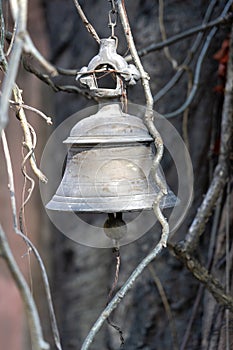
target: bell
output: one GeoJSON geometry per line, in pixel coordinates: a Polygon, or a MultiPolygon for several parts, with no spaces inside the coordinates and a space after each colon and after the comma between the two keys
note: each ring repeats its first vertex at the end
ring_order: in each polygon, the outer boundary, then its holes
{"type": "MultiPolygon", "coordinates": [[[[47,204],[47,208],[52,210],[82,212],[100,212],[113,213],[151,209],[159,190],[151,173],[151,169],[154,157],[154,147],[153,140],[142,120],[136,116],[124,113],[121,109],[119,104],[111,103],[101,107],[97,113],[78,122],[72,129],[68,138],[64,141],[69,147],[65,171],[61,183],[51,201],[47,204]]],[[[175,206],[177,199],[172,191],[168,189],[168,193],[160,202],[161,209],[175,206]]],[[[164,177],[159,169],[160,177],[164,177]]]]}

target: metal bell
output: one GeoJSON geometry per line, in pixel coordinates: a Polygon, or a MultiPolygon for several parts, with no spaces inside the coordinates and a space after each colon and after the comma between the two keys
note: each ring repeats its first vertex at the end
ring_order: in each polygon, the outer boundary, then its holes
{"type": "MultiPolygon", "coordinates": [[[[63,142],[69,145],[66,167],[61,183],[51,201],[47,204],[47,208],[53,210],[81,212],[102,212],[113,213],[148,209],[152,209],[152,205],[159,190],[150,173],[154,156],[154,147],[153,140],[142,120],[135,116],[122,112],[120,105],[112,103],[104,106],[95,114],[78,122],[72,129],[69,137],[63,142]]],[[[177,199],[173,192],[168,189],[168,194],[161,199],[160,207],[165,208],[175,206],[177,199]]]]}

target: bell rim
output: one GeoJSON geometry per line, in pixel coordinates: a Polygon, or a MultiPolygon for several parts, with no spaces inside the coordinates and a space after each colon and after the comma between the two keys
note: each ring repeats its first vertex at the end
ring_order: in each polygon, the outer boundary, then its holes
{"type": "Polygon", "coordinates": [[[69,137],[65,140],[62,142],[65,144],[71,145],[78,144],[99,144],[97,143],[105,144],[109,144],[109,145],[117,143],[118,144],[139,143],[150,143],[154,140],[150,137],[146,138],[147,137],[124,137],[124,141],[121,136],[114,136],[116,137],[108,136],[103,136],[97,137],[99,136],[94,137],[88,136],[83,137],[79,136],[81,137],[69,137]]]}
{"type": "MultiPolygon", "coordinates": [[[[102,204],[100,208],[100,199],[96,197],[83,198],[73,197],[65,197],[55,194],[50,201],[46,204],[46,209],[55,211],[89,213],[105,213],[126,212],[146,210],[152,210],[155,199],[155,194],[143,194],[135,195],[133,200],[131,196],[121,196],[117,198],[117,204],[116,201],[116,197],[105,197],[101,202],[102,204]],[[115,202],[111,203],[114,198],[115,202]],[[126,201],[127,204],[123,205],[126,201]],[[99,204],[99,208],[97,207],[99,204]]],[[[169,208],[173,208],[179,204],[179,200],[171,190],[165,197],[161,199],[160,206],[161,209],[169,208]],[[167,200],[169,194],[174,196],[174,200],[167,200]]]]}

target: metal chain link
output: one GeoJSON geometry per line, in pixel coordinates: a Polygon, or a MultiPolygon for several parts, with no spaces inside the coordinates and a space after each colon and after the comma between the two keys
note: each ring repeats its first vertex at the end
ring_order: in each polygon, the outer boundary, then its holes
{"type": "Polygon", "coordinates": [[[116,39],[115,32],[115,28],[117,24],[117,10],[115,0],[108,0],[111,4],[111,10],[109,12],[109,20],[108,25],[111,30],[111,37],[116,39]]]}

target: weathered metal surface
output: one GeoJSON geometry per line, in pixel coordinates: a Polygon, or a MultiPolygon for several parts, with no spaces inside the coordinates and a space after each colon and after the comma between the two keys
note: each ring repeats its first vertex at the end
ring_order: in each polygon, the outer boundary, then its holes
{"type": "MultiPolygon", "coordinates": [[[[141,119],[131,115],[122,112],[117,104],[111,104],[101,108],[98,113],[83,120],[76,124],[71,131],[70,136],[64,142],[71,145],[68,152],[66,168],[63,178],[53,198],[47,205],[47,209],[66,211],[89,212],[120,212],[147,209],[151,209],[159,189],[156,185],[150,173],[154,156],[153,149],[153,140],[149,134],[141,119]]],[[[177,201],[175,196],[170,190],[168,194],[161,202],[161,207],[173,207],[177,201]]]]}
{"type": "Polygon", "coordinates": [[[137,80],[140,78],[140,74],[136,67],[132,64],[128,64],[124,58],[116,52],[116,40],[111,38],[101,39],[99,53],[93,57],[87,66],[82,67],[82,68],[77,76],[77,80],[79,81],[81,85],[88,88],[93,96],[99,97],[110,98],[122,96],[122,81],[128,85],[135,85],[137,80]],[[101,69],[101,68],[107,72],[109,68],[110,69],[114,70],[116,74],[116,85],[115,89],[107,88],[99,88],[97,82],[95,71],[101,69]]]}
{"type": "Polygon", "coordinates": [[[141,119],[135,116],[124,113],[121,109],[119,104],[106,104],[95,114],[82,120],[73,127],[68,138],[63,143],[72,144],[77,146],[85,144],[90,144],[91,145],[99,143],[104,144],[115,143],[119,144],[133,142],[152,142],[153,140],[141,119]]]}

